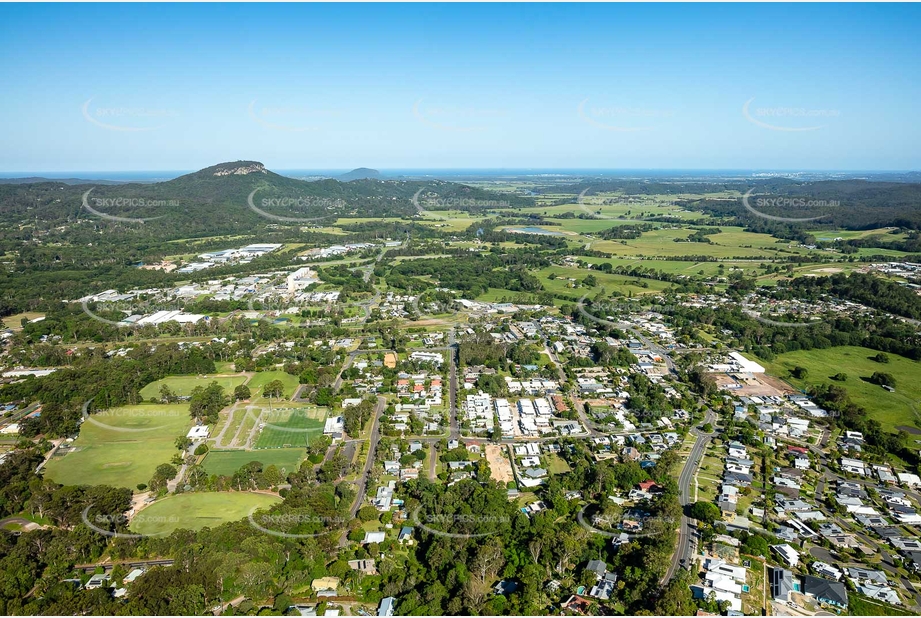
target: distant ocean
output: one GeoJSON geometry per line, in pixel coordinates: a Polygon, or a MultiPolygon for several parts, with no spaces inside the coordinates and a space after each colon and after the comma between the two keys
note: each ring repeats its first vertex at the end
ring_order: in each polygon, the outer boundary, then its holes
{"type": "MultiPolygon", "coordinates": [[[[565,181],[569,178],[669,179],[690,181],[699,180],[767,178],[773,176],[781,176],[802,180],[860,178],[870,180],[885,180],[899,182],[921,182],[921,172],[883,171],[755,170],[624,169],[511,168],[507,169],[407,169],[379,169],[381,179],[437,179],[461,181],[484,180],[509,178],[565,181]]],[[[30,171],[26,172],[0,172],[0,179],[13,178],[40,177],[51,179],[77,179],[122,182],[137,182],[146,183],[166,181],[197,170],[156,171],[77,171],[55,172],[30,171]]],[[[284,176],[310,180],[321,178],[335,178],[352,170],[346,169],[269,169],[284,176]]]]}
{"type": "Polygon", "coordinates": [[[142,182],[146,183],[167,181],[195,170],[179,171],[161,171],[82,171],[48,172],[37,171],[21,172],[0,172],[0,178],[21,178],[38,177],[52,179],[71,179],[102,180],[121,182],[142,182]]]}

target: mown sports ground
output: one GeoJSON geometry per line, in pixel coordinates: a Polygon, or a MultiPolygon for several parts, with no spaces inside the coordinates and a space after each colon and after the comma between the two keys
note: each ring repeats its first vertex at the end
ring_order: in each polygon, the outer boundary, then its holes
{"type": "Polygon", "coordinates": [[[156,535],[163,535],[178,529],[199,530],[205,527],[215,527],[224,523],[245,518],[255,509],[266,509],[281,501],[279,497],[263,493],[247,492],[203,492],[176,495],[159,500],[137,513],[129,525],[131,531],[139,534],[156,535]]]}
{"type": "Polygon", "coordinates": [[[275,465],[279,470],[289,474],[297,469],[300,462],[306,455],[304,448],[290,448],[286,449],[266,449],[257,451],[233,450],[209,451],[202,464],[206,472],[210,475],[214,474],[229,476],[248,463],[255,461],[262,463],[264,467],[275,465]]]}
{"type": "Polygon", "coordinates": [[[304,448],[322,433],[327,412],[325,408],[311,407],[283,402],[268,410],[264,410],[259,418],[260,428],[260,433],[255,445],[255,449],[266,449],[296,447],[304,448]]]}
{"type": "Polygon", "coordinates": [[[72,444],[74,450],[60,457],[56,456],[45,467],[46,476],[56,482],[66,485],[87,484],[134,488],[141,483],[148,483],[158,465],[168,463],[177,450],[175,444],[176,438],[185,435],[192,424],[188,404],[142,404],[117,408],[92,414],[82,425],[79,436],[72,444]]]}
{"type": "MultiPolygon", "coordinates": [[[[186,434],[192,425],[188,404],[160,404],[146,403],[94,413],[82,424],[80,434],[72,444],[73,450],[48,462],[44,472],[49,479],[65,485],[96,484],[136,489],[139,484],[149,483],[158,465],[168,463],[177,452],[175,440],[186,434]]],[[[322,434],[327,409],[282,400],[269,406],[261,420],[262,425],[252,451],[240,449],[210,452],[202,463],[208,474],[231,475],[245,464],[256,461],[275,466],[289,473],[294,471],[306,454],[304,447],[322,434]]],[[[152,396],[159,396],[159,384],[166,384],[177,393],[191,393],[192,387],[209,384],[213,377],[171,376],[145,387],[145,391],[154,387],[152,396]]],[[[245,381],[245,376],[216,378],[227,389],[245,381]]],[[[263,384],[280,377],[283,372],[264,372],[260,380],[263,384]]],[[[286,382],[286,395],[293,393],[297,382],[286,382]]],[[[248,420],[254,427],[257,419],[253,414],[248,420]]]]}

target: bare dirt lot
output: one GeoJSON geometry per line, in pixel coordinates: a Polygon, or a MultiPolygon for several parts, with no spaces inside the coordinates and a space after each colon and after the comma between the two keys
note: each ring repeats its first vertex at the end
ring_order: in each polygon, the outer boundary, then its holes
{"type": "Polygon", "coordinates": [[[763,374],[743,373],[729,375],[725,374],[712,374],[719,387],[729,390],[735,395],[744,396],[778,396],[796,392],[781,380],[777,378],[763,374]]]}
{"type": "Polygon", "coordinates": [[[492,478],[498,482],[503,483],[514,480],[514,477],[509,459],[504,455],[502,451],[504,447],[497,445],[485,445],[485,456],[490,467],[491,474],[492,478]]]}

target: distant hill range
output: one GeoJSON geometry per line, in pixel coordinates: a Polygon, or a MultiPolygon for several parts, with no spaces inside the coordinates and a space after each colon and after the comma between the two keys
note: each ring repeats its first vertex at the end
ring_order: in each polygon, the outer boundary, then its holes
{"type": "MultiPolygon", "coordinates": [[[[312,223],[322,217],[325,226],[339,218],[401,218],[408,222],[420,217],[420,210],[463,210],[475,215],[536,206],[536,197],[497,192],[445,180],[410,180],[382,177],[377,170],[362,167],[337,177],[309,181],[278,175],[257,161],[244,160],[217,164],[167,181],[153,183],[40,178],[0,179],[0,223],[15,224],[30,223],[40,230],[89,219],[103,228],[110,223],[83,205],[85,195],[89,207],[113,217],[151,219],[143,224],[150,234],[160,239],[250,233],[266,224],[287,226],[312,223]]],[[[561,204],[574,204],[571,195],[617,192],[628,195],[669,195],[686,208],[771,233],[778,227],[792,226],[798,229],[869,229],[889,226],[921,230],[921,183],[868,181],[851,179],[807,181],[776,177],[709,182],[654,179],[589,179],[569,185],[548,185],[543,189],[561,204]],[[799,218],[823,216],[814,222],[785,224],[760,217],[745,208],[740,199],[718,199],[702,196],[728,190],[744,193],[752,189],[752,204],[759,198],[790,198],[786,204],[765,200],[760,210],[768,215],[799,218]],[[828,206],[808,206],[817,202],[830,202],[828,206]]],[[[137,223],[111,220],[111,224],[129,228],[137,223]]]]}
{"type": "Polygon", "coordinates": [[[378,170],[367,168],[358,168],[337,177],[337,179],[343,182],[347,182],[355,180],[372,179],[381,179],[381,174],[378,170]]]}
{"type": "Polygon", "coordinates": [[[82,185],[91,184],[100,185],[112,185],[127,184],[126,181],[102,180],[94,180],[74,178],[57,178],[33,177],[23,177],[19,178],[0,178],[0,184],[31,184],[49,182],[54,182],[69,185],[82,185]]]}
{"type": "MultiPolygon", "coordinates": [[[[0,183],[0,222],[13,223],[32,222],[40,228],[50,228],[78,220],[92,220],[103,226],[109,223],[89,209],[115,217],[149,220],[142,224],[147,232],[162,239],[210,235],[251,233],[260,226],[309,224],[321,217],[325,226],[341,217],[370,217],[415,219],[420,216],[416,201],[424,208],[436,199],[447,208],[478,213],[498,207],[517,208],[535,206],[534,198],[503,194],[461,184],[443,181],[409,181],[397,179],[380,179],[377,171],[361,167],[341,177],[307,181],[279,175],[269,170],[260,162],[244,160],[222,163],[163,182],[122,184],[92,181],[71,185],[52,179],[37,179],[32,183],[0,183]]],[[[138,223],[110,220],[112,225],[137,228],[138,223]]]]}
{"type": "Polygon", "coordinates": [[[859,179],[805,181],[782,177],[722,181],[715,182],[626,179],[588,179],[578,183],[553,187],[548,192],[593,195],[601,193],[622,193],[628,195],[671,195],[681,206],[718,217],[736,217],[744,224],[752,224],[765,231],[774,226],[787,224],[760,217],[746,209],[741,199],[689,198],[680,196],[713,194],[722,191],[737,191],[743,194],[752,191],[748,202],[760,212],[773,217],[800,218],[821,217],[815,221],[794,223],[799,229],[842,229],[859,230],[886,227],[900,227],[921,230],[921,182],[876,182],[859,179]]]}

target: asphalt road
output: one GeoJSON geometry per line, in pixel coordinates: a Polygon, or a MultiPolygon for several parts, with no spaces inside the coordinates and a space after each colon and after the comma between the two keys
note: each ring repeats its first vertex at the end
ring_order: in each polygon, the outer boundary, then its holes
{"type": "Polygon", "coordinates": [[[445,348],[449,353],[449,393],[450,439],[461,439],[458,418],[457,393],[458,395],[457,364],[459,360],[459,347],[456,342],[454,328],[449,332],[449,345],[445,348]]]}
{"type": "MultiPolygon", "coordinates": [[[[356,496],[350,508],[350,517],[354,519],[357,515],[358,511],[364,502],[367,486],[367,482],[370,471],[375,461],[376,450],[381,436],[380,427],[380,418],[386,406],[386,400],[383,396],[378,396],[377,406],[375,406],[370,435],[370,441],[365,464],[357,480],[357,489],[356,496]]],[[[344,547],[347,543],[347,531],[343,531],[339,545],[344,547]]]]}
{"type": "MultiPolygon", "coordinates": [[[[690,504],[690,485],[713,433],[704,433],[695,428],[691,431],[696,435],[696,439],[679,477],[680,503],[683,508],[690,504]]],[[[691,519],[682,514],[679,530],[678,541],[669,567],[660,583],[664,585],[672,578],[683,561],[689,560],[692,555],[693,534],[696,528],[692,523],[691,519]]],[[[704,424],[713,422],[714,414],[712,410],[708,409],[705,417],[704,424]]]]}

